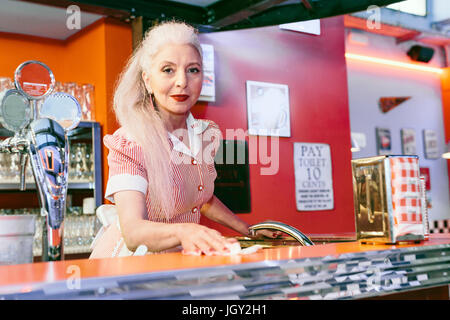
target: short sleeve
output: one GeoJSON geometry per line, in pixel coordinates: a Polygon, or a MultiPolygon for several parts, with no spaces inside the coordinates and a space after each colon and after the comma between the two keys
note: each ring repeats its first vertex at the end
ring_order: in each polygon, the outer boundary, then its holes
{"type": "Polygon", "coordinates": [[[109,176],[106,189],[105,196],[106,199],[114,203],[113,195],[119,191],[132,190],[141,192],[145,194],[147,193],[148,181],[145,166],[144,154],[141,146],[126,137],[120,129],[112,135],[106,135],[103,140],[104,144],[109,150],[108,156],[109,176]]]}
{"type": "Polygon", "coordinates": [[[204,160],[208,164],[213,164],[215,156],[219,150],[220,144],[223,138],[221,131],[218,125],[214,122],[210,120],[201,120],[205,122],[206,128],[203,134],[203,140],[206,144],[207,152],[204,153],[204,160]]]}
{"type": "Polygon", "coordinates": [[[220,143],[223,138],[222,133],[218,125],[214,122],[210,120],[203,120],[207,123],[207,127],[205,131],[205,135],[208,137],[207,142],[208,140],[212,142],[214,146],[214,150],[217,152],[219,147],[220,147],[220,143]]]}

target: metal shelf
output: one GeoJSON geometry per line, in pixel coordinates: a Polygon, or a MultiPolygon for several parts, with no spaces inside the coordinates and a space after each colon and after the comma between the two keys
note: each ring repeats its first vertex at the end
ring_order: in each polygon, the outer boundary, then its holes
{"type": "MultiPolygon", "coordinates": [[[[102,143],[101,128],[99,123],[94,121],[81,121],[77,127],[77,128],[68,133],[68,138],[70,142],[74,142],[78,140],[91,140],[92,144],[94,164],[94,181],[90,182],[69,182],[68,190],[93,190],[93,194],[95,201],[97,207],[101,205],[103,196],[102,175],[102,162],[101,158],[102,148],[102,143]]],[[[0,191],[10,191],[12,192],[19,191],[20,182],[4,182],[0,183],[0,191]]],[[[14,133],[4,128],[0,125],[0,141],[4,138],[12,136],[14,133]]],[[[26,189],[31,191],[36,190],[35,181],[26,181],[26,189]]]]}

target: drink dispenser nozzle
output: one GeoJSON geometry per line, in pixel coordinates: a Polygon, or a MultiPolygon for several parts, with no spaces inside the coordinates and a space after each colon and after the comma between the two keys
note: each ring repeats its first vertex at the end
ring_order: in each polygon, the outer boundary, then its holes
{"type": "Polygon", "coordinates": [[[36,184],[41,208],[41,215],[46,217],[43,233],[43,244],[42,261],[63,260],[63,229],[67,195],[69,147],[67,133],[78,125],[81,119],[81,109],[77,100],[71,95],[60,92],[52,94],[55,83],[52,71],[40,61],[26,61],[17,68],[15,74],[15,85],[16,89],[12,89],[3,94],[0,105],[0,121],[6,129],[13,131],[15,135],[0,142],[0,152],[13,153],[20,153],[20,190],[25,190],[25,168],[29,158],[36,184]],[[40,109],[36,108],[40,103],[40,109]]]}

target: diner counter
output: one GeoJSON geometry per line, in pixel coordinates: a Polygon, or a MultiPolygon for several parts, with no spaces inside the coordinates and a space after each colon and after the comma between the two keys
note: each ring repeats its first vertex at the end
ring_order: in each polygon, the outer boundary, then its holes
{"type": "Polygon", "coordinates": [[[396,245],[364,244],[358,241],[338,243],[331,243],[312,246],[292,246],[262,249],[255,253],[247,255],[223,256],[190,256],[179,253],[171,253],[104,259],[87,259],[0,266],[0,299],[141,299],[145,298],[170,299],[343,299],[368,298],[382,295],[434,287],[447,287],[450,282],[450,234],[435,234],[428,241],[396,245]]]}

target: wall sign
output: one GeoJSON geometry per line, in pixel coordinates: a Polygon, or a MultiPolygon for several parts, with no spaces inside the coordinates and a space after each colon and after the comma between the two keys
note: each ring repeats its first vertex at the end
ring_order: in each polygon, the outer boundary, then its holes
{"type": "Polygon", "coordinates": [[[331,158],[330,147],[328,144],[316,143],[294,143],[294,162],[295,176],[296,198],[297,211],[307,211],[330,210],[334,209],[334,197],[332,177],[331,158]]]}
{"type": "Polygon", "coordinates": [[[402,153],[405,155],[415,155],[417,154],[416,147],[416,143],[415,130],[413,129],[401,129],[402,149],[402,153]]]}
{"type": "Polygon", "coordinates": [[[440,158],[440,155],[438,145],[437,133],[433,130],[430,130],[426,129],[424,130],[423,131],[423,138],[424,148],[425,158],[428,159],[436,159],[440,158]]]}
{"type": "Polygon", "coordinates": [[[390,130],[386,128],[376,128],[377,149],[378,156],[379,155],[387,155],[391,154],[391,137],[390,130]]]}
{"type": "Polygon", "coordinates": [[[215,84],[214,61],[214,46],[207,44],[201,44],[203,55],[203,73],[204,73],[202,89],[200,96],[198,100],[200,101],[204,101],[215,102],[215,84]]]}

